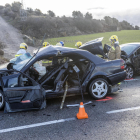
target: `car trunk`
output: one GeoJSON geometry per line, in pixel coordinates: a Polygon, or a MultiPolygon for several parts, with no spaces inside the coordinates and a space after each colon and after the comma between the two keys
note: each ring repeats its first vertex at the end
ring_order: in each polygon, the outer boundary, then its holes
{"type": "Polygon", "coordinates": [[[99,38],[98,38],[94,40],[90,40],[92,41],[87,42],[78,48],[81,49],[86,50],[90,52],[95,55],[98,54],[96,55],[100,55],[104,56],[105,55],[104,50],[102,44],[103,37],[99,38]]]}

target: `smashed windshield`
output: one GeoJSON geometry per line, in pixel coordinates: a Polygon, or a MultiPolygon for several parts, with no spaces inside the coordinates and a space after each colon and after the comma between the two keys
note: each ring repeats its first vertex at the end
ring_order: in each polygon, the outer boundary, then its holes
{"type": "Polygon", "coordinates": [[[120,45],[121,50],[126,52],[127,56],[128,55],[134,50],[137,48],[137,45],[131,44],[123,44],[125,45],[120,45]]]}
{"type": "Polygon", "coordinates": [[[15,69],[19,71],[20,71],[25,65],[32,57],[30,53],[26,53],[22,55],[10,60],[10,64],[11,63],[15,64],[13,65],[13,69],[15,69]]]}

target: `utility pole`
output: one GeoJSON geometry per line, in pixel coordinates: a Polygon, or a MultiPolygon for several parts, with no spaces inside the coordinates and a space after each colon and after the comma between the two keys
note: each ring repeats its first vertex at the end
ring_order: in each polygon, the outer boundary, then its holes
{"type": "Polygon", "coordinates": [[[21,4],[20,15],[21,21],[25,21],[27,18],[27,14],[25,5],[23,1],[24,0],[21,0],[21,4]]]}

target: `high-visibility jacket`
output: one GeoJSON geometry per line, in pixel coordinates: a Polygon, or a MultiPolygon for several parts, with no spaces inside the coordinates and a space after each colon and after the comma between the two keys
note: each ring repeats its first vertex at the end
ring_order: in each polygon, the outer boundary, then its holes
{"type": "Polygon", "coordinates": [[[108,56],[110,60],[119,59],[121,58],[121,51],[120,47],[118,43],[115,43],[114,46],[111,47],[109,51],[108,56]]]}

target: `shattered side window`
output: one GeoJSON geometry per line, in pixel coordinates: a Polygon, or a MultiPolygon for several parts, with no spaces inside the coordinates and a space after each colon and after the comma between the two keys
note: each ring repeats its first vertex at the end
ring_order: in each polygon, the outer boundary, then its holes
{"type": "Polygon", "coordinates": [[[47,63],[43,63],[42,61],[46,62],[44,60],[40,60],[38,61],[37,61],[31,66],[30,67],[26,73],[27,75],[36,81],[37,81],[47,73],[46,66],[44,66],[49,64],[47,63]]]}
{"type": "Polygon", "coordinates": [[[4,87],[7,88],[21,87],[32,86],[33,86],[33,82],[30,80],[32,79],[30,79],[24,75],[22,74],[21,73],[18,77],[16,74],[16,77],[13,77],[9,79],[8,77],[4,83],[4,87]]]}
{"type": "MultiPolygon", "coordinates": [[[[46,67],[42,64],[44,64],[42,60],[38,61],[37,62],[33,64],[33,66],[36,70],[38,72],[39,76],[42,76],[46,74],[46,67]]],[[[49,59],[47,62],[49,61],[50,62],[48,63],[53,63],[51,62],[50,61],[49,59]]]]}
{"type": "Polygon", "coordinates": [[[24,54],[23,54],[17,57],[10,60],[10,63],[12,63],[16,64],[20,62],[31,58],[32,57],[30,53],[26,53],[24,54]]]}
{"type": "Polygon", "coordinates": [[[42,61],[42,65],[46,67],[49,66],[60,65],[64,63],[68,60],[68,57],[51,57],[47,59],[43,59],[42,61]]]}
{"type": "Polygon", "coordinates": [[[47,59],[43,59],[42,62],[42,66],[46,66],[45,67],[53,65],[52,64],[52,57],[51,57],[47,59]]]}

